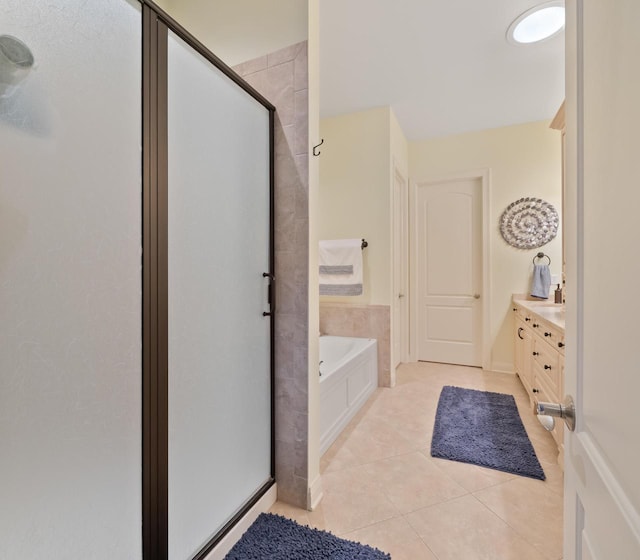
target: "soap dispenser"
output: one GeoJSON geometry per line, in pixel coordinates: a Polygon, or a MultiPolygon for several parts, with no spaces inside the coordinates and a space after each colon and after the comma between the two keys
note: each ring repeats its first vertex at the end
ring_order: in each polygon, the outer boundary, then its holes
{"type": "Polygon", "coordinates": [[[562,303],[562,291],[560,287],[560,284],[557,284],[557,287],[554,293],[554,301],[557,305],[562,303]]]}

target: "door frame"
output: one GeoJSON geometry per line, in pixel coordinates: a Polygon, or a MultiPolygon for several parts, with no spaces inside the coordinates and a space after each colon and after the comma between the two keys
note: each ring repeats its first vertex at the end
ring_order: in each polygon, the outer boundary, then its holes
{"type": "Polygon", "coordinates": [[[391,260],[392,264],[391,275],[391,333],[392,367],[395,371],[397,361],[403,362],[410,361],[411,333],[411,300],[410,285],[411,281],[410,262],[410,199],[411,195],[408,175],[393,157],[392,168],[392,178],[391,201],[392,214],[391,225],[391,247],[392,255],[391,260]],[[404,284],[399,288],[404,290],[406,299],[407,313],[402,329],[404,331],[401,342],[400,356],[395,356],[394,350],[395,344],[395,320],[394,305],[397,289],[394,270],[395,264],[395,221],[397,209],[395,199],[395,181],[400,180],[406,195],[406,203],[402,209],[405,218],[403,232],[405,252],[401,257],[405,273],[404,284]]]}
{"type": "Polygon", "coordinates": [[[418,181],[411,180],[409,192],[410,236],[409,242],[410,252],[410,356],[410,361],[417,361],[418,357],[417,349],[418,333],[418,310],[415,304],[418,300],[419,271],[417,266],[418,258],[418,238],[419,232],[417,207],[418,189],[434,185],[462,180],[480,180],[481,186],[482,223],[481,227],[482,235],[482,288],[481,292],[482,306],[482,330],[481,337],[482,369],[491,370],[491,297],[492,289],[490,227],[491,168],[482,168],[433,177],[418,181]]]}

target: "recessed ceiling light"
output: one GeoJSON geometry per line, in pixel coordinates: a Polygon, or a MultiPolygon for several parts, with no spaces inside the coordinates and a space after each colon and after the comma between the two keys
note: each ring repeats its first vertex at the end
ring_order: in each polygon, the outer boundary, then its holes
{"type": "Polygon", "coordinates": [[[553,1],[544,3],[534,7],[520,15],[509,27],[507,33],[507,40],[514,44],[528,44],[542,41],[550,38],[558,34],[564,29],[565,23],[565,10],[563,1],[553,1]]]}

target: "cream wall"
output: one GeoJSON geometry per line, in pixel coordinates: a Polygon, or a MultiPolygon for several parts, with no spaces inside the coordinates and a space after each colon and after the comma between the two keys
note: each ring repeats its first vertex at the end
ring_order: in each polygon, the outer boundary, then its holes
{"type": "Polygon", "coordinates": [[[561,274],[561,233],[550,243],[537,250],[518,250],[506,244],[499,234],[499,218],[508,204],[522,197],[530,196],[543,199],[553,204],[560,213],[561,207],[561,155],[560,132],[549,129],[549,121],[542,121],[414,143],[409,145],[409,161],[412,181],[419,182],[482,168],[489,168],[491,173],[490,242],[492,287],[491,292],[491,368],[500,371],[513,371],[513,321],[509,303],[512,293],[526,293],[529,288],[533,257],[539,249],[549,255],[552,261],[551,272],[561,274]]]}
{"type": "Polygon", "coordinates": [[[391,175],[391,180],[393,183],[393,168],[394,162],[398,169],[405,178],[408,179],[409,169],[409,144],[398,122],[394,112],[390,109],[390,146],[392,162],[391,175]]]}
{"type": "Polygon", "coordinates": [[[390,260],[391,254],[390,231],[390,107],[383,107],[346,115],[320,120],[320,136],[325,140],[320,150],[320,195],[318,203],[318,232],[320,239],[355,238],[365,238],[370,245],[364,250],[364,283],[362,296],[336,297],[321,296],[320,301],[327,302],[390,305],[390,260]]]}
{"type": "Polygon", "coordinates": [[[307,2],[299,0],[156,0],[157,4],[197,38],[228,65],[232,66],[278,50],[284,47],[307,40],[308,30],[308,15],[307,2]]]}

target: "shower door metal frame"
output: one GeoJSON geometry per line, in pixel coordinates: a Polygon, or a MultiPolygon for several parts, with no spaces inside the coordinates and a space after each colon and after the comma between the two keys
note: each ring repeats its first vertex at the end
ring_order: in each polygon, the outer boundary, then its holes
{"type": "Polygon", "coordinates": [[[270,380],[271,436],[270,479],[242,508],[191,560],[203,560],[218,543],[275,483],[274,343],[275,329],[274,200],[274,121],[275,107],[166,13],[149,0],[139,0],[143,7],[143,146],[142,153],[143,197],[143,243],[142,266],[143,317],[142,334],[143,344],[142,415],[142,496],[143,512],[142,518],[143,560],[168,560],[168,282],[168,166],[167,42],[169,29],[269,111],[269,223],[269,288],[271,313],[267,318],[270,322],[270,380]]]}

